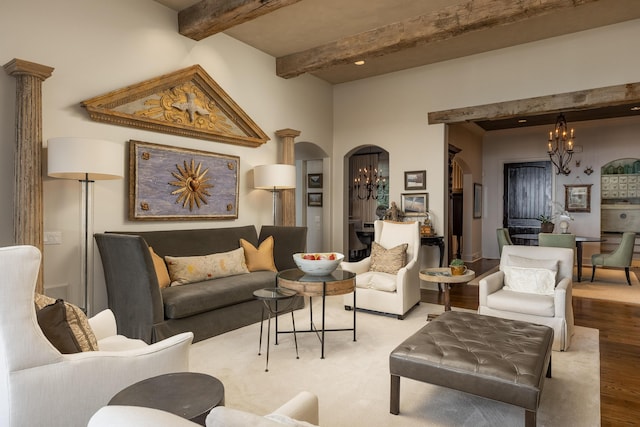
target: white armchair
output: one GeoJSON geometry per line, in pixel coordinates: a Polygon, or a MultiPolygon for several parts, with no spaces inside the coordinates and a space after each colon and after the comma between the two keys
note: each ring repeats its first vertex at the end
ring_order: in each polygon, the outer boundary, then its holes
{"type": "MultiPolygon", "coordinates": [[[[319,425],[318,399],[316,395],[306,391],[300,393],[270,414],[263,417],[258,415],[222,406],[214,408],[208,416],[206,422],[206,427],[272,427],[297,425],[312,426],[319,425]]],[[[130,406],[107,406],[100,409],[90,420],[88,427],[195,427],[197,424],[167,412],[155,409],[130,406]]]]}
{"type": "Polygon", "coordinates": [[[191,333],[180,334],[152,345],[116,335],[115,322],[112,312],[105,311],[92,318],[90,322],[98,340],[98,346],[107,350],[62,354],[47,340],[37,322],[34,301],[34,289],[40,265],[41,255],[39,250],[32,246],[0,247],[0,269],[4,277],[0,280],[0,425],[9,427],[34,426],[62,426],[66,427],[85,426],[92,415],[122,389],[142,379],[161,374],[188,370],[188,353],[193,337],[191,333]]]}
{"type": "MultiPolygon", "coordinates": [[[[388,250],[404,243],[408,244],[406,256],[406,265],[398,270],[396,275],[377,271],[370,271],[371,263],[371,256],[357,262],[342,262],[340,266],[344,270],[356,273],[356,308],[396,315],[400,320],[413,307],[420,302],[419,263],[419,255],[421,244],[419,226],[419,222],[410,222],[402,223],[377,220],[374,224],[374,241],[388,250]]],[[[346,308],[353,308],[353,293],[344,296],[344,303],[346,308]]]]}
{"type": "MultiPolygon", "coordinates": [[[[554,328],[554,338],[553,349],[557,351],[564,351],[569,348],[574,328],[574,322],[572,304],[572,281],[574,254],[573,249],[554,247],[546,247],[509,245],[503,247],[500,263],[500,270],[480,280],[479,285],[479,304],[478,313],[496,317],[525,321],[548,326],[554,328]],[[505,289],[505,269],[510,266],[522,267],[527,264],[531,267],[539,267],[544,263],[557,261],[557,274],[555,278],[555,287],[550,294],[528,293],[505,289]]],[[[533,276],[533,270],[520,271],[525,278],[533,276]]]]}

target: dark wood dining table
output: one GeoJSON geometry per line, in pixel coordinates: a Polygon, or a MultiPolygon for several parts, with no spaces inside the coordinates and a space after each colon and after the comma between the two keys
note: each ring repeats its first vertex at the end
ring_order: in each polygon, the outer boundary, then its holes
{"type": "MultiPolygon", "coordinates": [[[[600,237],[582,236],[576,236],[576,244],[577,270],[577,281],[580,282],[582,274],[582,265],[583,243],[602,242],[607,240],[600,237]]],[[[538,234],[515,234],[510,237],[513,239],[518,239],[527,241],[532,242],[538,240],[538,234]]]]}

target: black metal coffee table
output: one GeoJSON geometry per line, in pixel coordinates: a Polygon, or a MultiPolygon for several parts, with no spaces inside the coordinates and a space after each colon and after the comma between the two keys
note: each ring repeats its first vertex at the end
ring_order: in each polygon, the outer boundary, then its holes
{"type": "Polygon", "coordinates": [[[201,373],[183,372],[160,375],[138,382],[124,389],[118,393],[109,401],[109,405],[137,406],[158,409],[169,412],[204,426],[206,417],[215,406],[224,406],[224,386],[217,378],[201,373]]]}

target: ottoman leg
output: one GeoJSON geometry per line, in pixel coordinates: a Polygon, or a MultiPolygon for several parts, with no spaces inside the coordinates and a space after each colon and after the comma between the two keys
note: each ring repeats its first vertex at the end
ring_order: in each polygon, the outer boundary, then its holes
{"type": "Polygon", "coordinates": [[[395,415],[399,415],[399,409],[400,387],[400,376],[394,375],[392,373],[391,378],[390,403],[390,413],[395,415]]]}
{"type": "Polygon", "coordinates": [[[536,420],[537,412],[535,411],[525,410],[525,427],[536,427],[536,420]]]}

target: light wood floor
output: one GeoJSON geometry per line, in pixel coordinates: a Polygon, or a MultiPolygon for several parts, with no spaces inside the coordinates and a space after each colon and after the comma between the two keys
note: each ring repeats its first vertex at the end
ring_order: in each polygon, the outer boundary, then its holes
{"type": "MultiPolygon", "coordinates": [[[[601,423],[602,427],[615,426],[640,426],[640,305],[586,299],[573,296],[575,325],[600,329],[600,373],[601,423]]],[[[451,293],[451,304],[456,308],[478,309],[478,286],[453,286],[451,293]]],[[[467,266],[479,275],[498,264],[498,260],[481,260],[467,266]]],[[[422,302],[443,304],[443,295],[437,291],[422,290],[422,302]]],[[[640,269],[634,269],[634,274],[640,278],[640,269]]]]}

